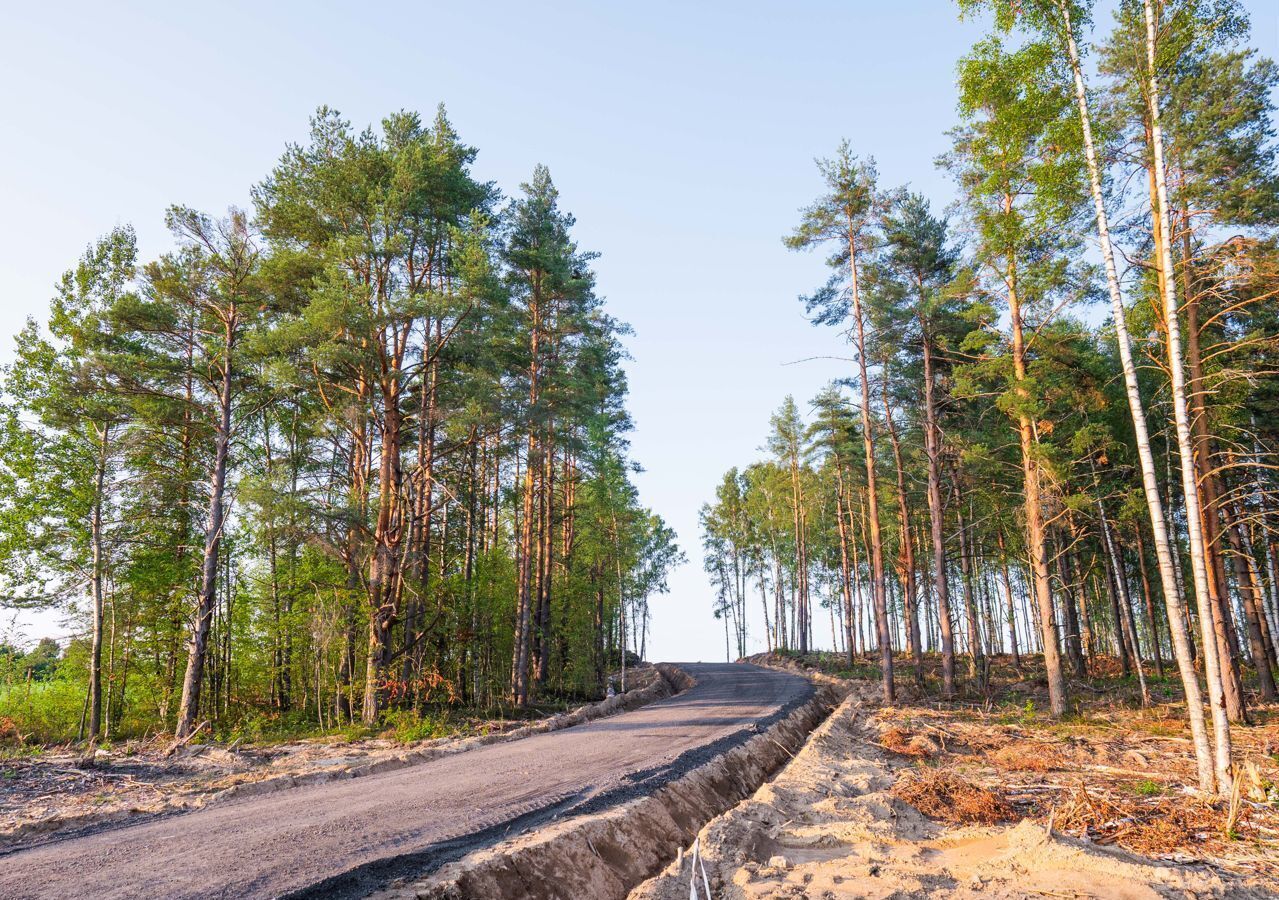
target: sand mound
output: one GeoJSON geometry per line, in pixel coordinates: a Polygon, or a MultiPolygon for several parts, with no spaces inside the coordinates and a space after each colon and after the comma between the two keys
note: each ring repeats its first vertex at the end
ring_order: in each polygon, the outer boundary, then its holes
{"type": "MultiPolygon", "coordinates": [[[[733,809],[709,823],[698,838],[715,900],[759,900],[778,897],[836,898],[959,897],[981,895],[985,897],[1232,898],[1277,896],[1261,887],[1214,871],[1146,860],[1126,852],[1069,837],[1030,821],[1002,827],[942,824],[1007,821],[1016,814],[1002,798],[953,774],[926,768],[926,752],[901,752],[912,747],[913,734],[884,735],[873,719],[875,689],[858,685],[836,712],[823,724],[777,778],[733,809]]],[[[688,854],[631,893],[631,900],[685,900],[689,897],[690,861],[688,854]]],[[[1007,763],[1027,768],[1028,747],[1011,752],[1007,763]]]]}

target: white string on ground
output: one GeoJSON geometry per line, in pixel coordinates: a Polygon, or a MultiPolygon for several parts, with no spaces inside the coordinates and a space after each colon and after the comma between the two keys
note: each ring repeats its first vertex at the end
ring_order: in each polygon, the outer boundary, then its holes
{"type": "Polygon", "coordinates": [[[695,839],[691,852],[690,869],[690,900],[712,900],[707,873],[700,852],[700,836],[695,839]],[[699,871],[700,871],[704,892],[704,897],[700,896],[696,885],[699,871]]]}

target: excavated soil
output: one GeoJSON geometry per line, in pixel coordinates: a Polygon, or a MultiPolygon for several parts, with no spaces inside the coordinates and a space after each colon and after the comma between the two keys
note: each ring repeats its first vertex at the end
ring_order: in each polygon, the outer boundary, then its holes
{"type": "Polygon", "coordinates": [[[844,692],[827,684],[811,691],[754,728],[730,735],[682,760],[668,773],[673,778],[647,795],[610,807],[611,797],[597,798],[602,812],[580,814],[540,828],[527,835],[470,854],[439,869],[424,880],[395,885],[372,896],[381,900],[479,900],[486,898],[623,900],[632,888],[680,853],[682,846],[694,836],[702,824],[744,798],[795,754],[813,728],[828,716],[844,692]]]}
{"type": "MultiPolygon", "coordinates": [[[[1016,825],[1014,812],[999,796],[952,774],[918,767],[918,758],[932,754],[933,748],[902,734],[893,750],[891,727],[876,720],[878,690],[870,685],[854,685],[851,693],[773,782],[699,831],[698,848],[714,900],[755,900],[759,898],[1021,897],[1194,898],[1274,897],[1275,884],[1211,869],[1151,860],[1061,834],[1050,825],[1024,819],[1016,825]],[[907,796],[930,811],[932,819],[906,801],[907,796]]],[[[704,897],[702,873],[686,850],[674,864],[630,893],[631,900],[688,900],[694,876],[699,897],[704,897]]]]}

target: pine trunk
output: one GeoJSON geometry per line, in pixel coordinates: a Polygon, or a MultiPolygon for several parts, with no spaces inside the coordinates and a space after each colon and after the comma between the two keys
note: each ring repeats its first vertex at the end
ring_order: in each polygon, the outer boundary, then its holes
{"type": "Polygon", "coordinates": [[[858,258],[855,238],[850,234],[849,243],[849,258],[852,304],[860,378],[860,405],[867,484],[868,522],[872,570],[872,595],[881,663],[884,702],[890,704],[894,703],[893,658],[888,617],[882,541],[878,505],[874,435],[872,425],[869,378],[866,356],[865,326],[858,281],[858,258]]]}

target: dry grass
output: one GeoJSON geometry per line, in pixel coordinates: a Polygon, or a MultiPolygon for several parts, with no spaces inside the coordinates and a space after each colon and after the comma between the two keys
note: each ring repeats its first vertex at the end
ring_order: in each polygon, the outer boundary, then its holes
{"type": "Polygon", "coordinates": [[[1226,825],[1227,810],[1221,805],[1193,796],[1147,799],[1089,790],[1081,783],[1052,814],[1055,827],[1064,832],[1100,844],[1118,844],[1130,850],[1147,855],[1163,855],[1179,852],[1201,851],[1228,839],[1226,825]]]}
{"type": "Polygon", "coordinates": [[[990,762],[1000,769],[1011,772],[1030,772],[1043,773],[1065,768],[1069,765],[1061,753],[1054,747],[1035,741],[1016,740],[994,750],[989,755],[990,762]]]}
{"type": "Polygon", "coordinates": [[[937,741],[923,734],[913,734],[904,728],[891,726],[882,731],[880,735],[880,745],[894,753],[912,758],[919,759],[931,758],[941,752],[941,746],[937,741]]]}
{"type": "Polygon", "coordinates": [[[946,769],[929,769],[911,770],[897,780],[892,789],[894,796],[916,808],[926,816],[953,824],[976,825],[991,825],[1011,820],[1015,814],[1014,808],[994,792],[974,784],[946,769]]]}

